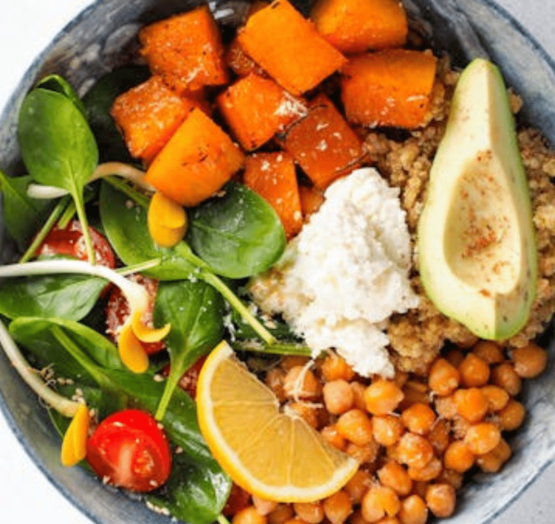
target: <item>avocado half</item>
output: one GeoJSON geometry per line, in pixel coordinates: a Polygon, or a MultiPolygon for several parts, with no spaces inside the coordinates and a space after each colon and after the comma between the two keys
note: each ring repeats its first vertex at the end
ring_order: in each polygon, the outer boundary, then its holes
{"type": "Polygon", "coordinates": [[[421,280],[427,295],[441,312],[461,323],[480,338],[503,341],[517,333],[527,322],[535,295],[537,275],[537,253],[531,203],[527,179],[517,141],[515,125],[504,80],[498,68],[486,59],[475,59],[464,70],[457,84],[444,137],[440,144],[431,169],[428,192],[418,226],[418,250],[421,280]]]}

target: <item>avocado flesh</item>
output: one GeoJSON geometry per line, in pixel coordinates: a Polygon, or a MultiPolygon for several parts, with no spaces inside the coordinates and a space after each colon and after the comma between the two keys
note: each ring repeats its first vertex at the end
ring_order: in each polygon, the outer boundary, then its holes
{"type": "Polygon", "coordinates": [[[528,320],[535,295],[537,274],[537,252],[528,184],[518,146],[514,122],[504,81],[496,66],[484,59],[475,59],[465,69],[457,84],[445,133],[432,164],[427,198],[418,224],[418,248],[421,279],[427,295],[441,312],[461,323],[480,338],[495,340],[507,339],[522,329],[528,320]]]}

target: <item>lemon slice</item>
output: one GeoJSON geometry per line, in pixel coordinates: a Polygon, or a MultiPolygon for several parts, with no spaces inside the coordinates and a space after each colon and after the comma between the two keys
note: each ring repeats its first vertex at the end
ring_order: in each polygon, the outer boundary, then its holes
{"type": "Polygon", "coordinates": [[[238,485],[249,492],[264,499],[285,502],[311,502],[327,497],[342,488],[358,469],[358,462],[329,444],[297,414],[281,411],[279,402],[271,390],[263,384],[236,358],[232,349],[226,342],[222,342],[212,352],[206,361],[199,376],[197,392],[197,403],[200,429],[216,459],[238,485]]]}

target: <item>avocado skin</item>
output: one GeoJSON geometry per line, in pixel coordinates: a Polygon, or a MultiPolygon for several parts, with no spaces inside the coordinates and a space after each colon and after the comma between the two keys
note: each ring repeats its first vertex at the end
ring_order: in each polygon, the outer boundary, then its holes
{"type": "Polygon", "coordinates": [[[462,73],[456,88],[445,133],[432,164],[428,192],[418,226],[417,246],[421,279],[426,294],[443,314],[461,323],[480,338],[494,340],[505,340],[520,331],[528,321],[536,292],[537,270],[537,252],[531,202],[526,174],[518,146],[514,121],[505,84],[498,68],[486,59],[474,59],[462,73]]]}

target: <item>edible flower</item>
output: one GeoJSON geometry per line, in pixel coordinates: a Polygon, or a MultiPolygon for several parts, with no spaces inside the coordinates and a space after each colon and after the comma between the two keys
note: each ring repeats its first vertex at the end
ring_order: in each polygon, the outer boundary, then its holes
{"type": "Polygon", "coordinates": [[[179,204],[162,193],[158,192],[153,194],[150,203],[147,218],[149,233],[154,242],[161,247],[170,248],[174,246],[184,238],[187,228],[187,216],[183,207],[179,204]]]}
{"type": "Polygon", "coordinates": [[[62,444],[61,453],[61,461],[63,465],[69,467],[77,464],[86,457],[86,447],[90,423],[90,417],[88,407],[84,404],[80,404],[68,428],[65,433],[62,444]]]}

